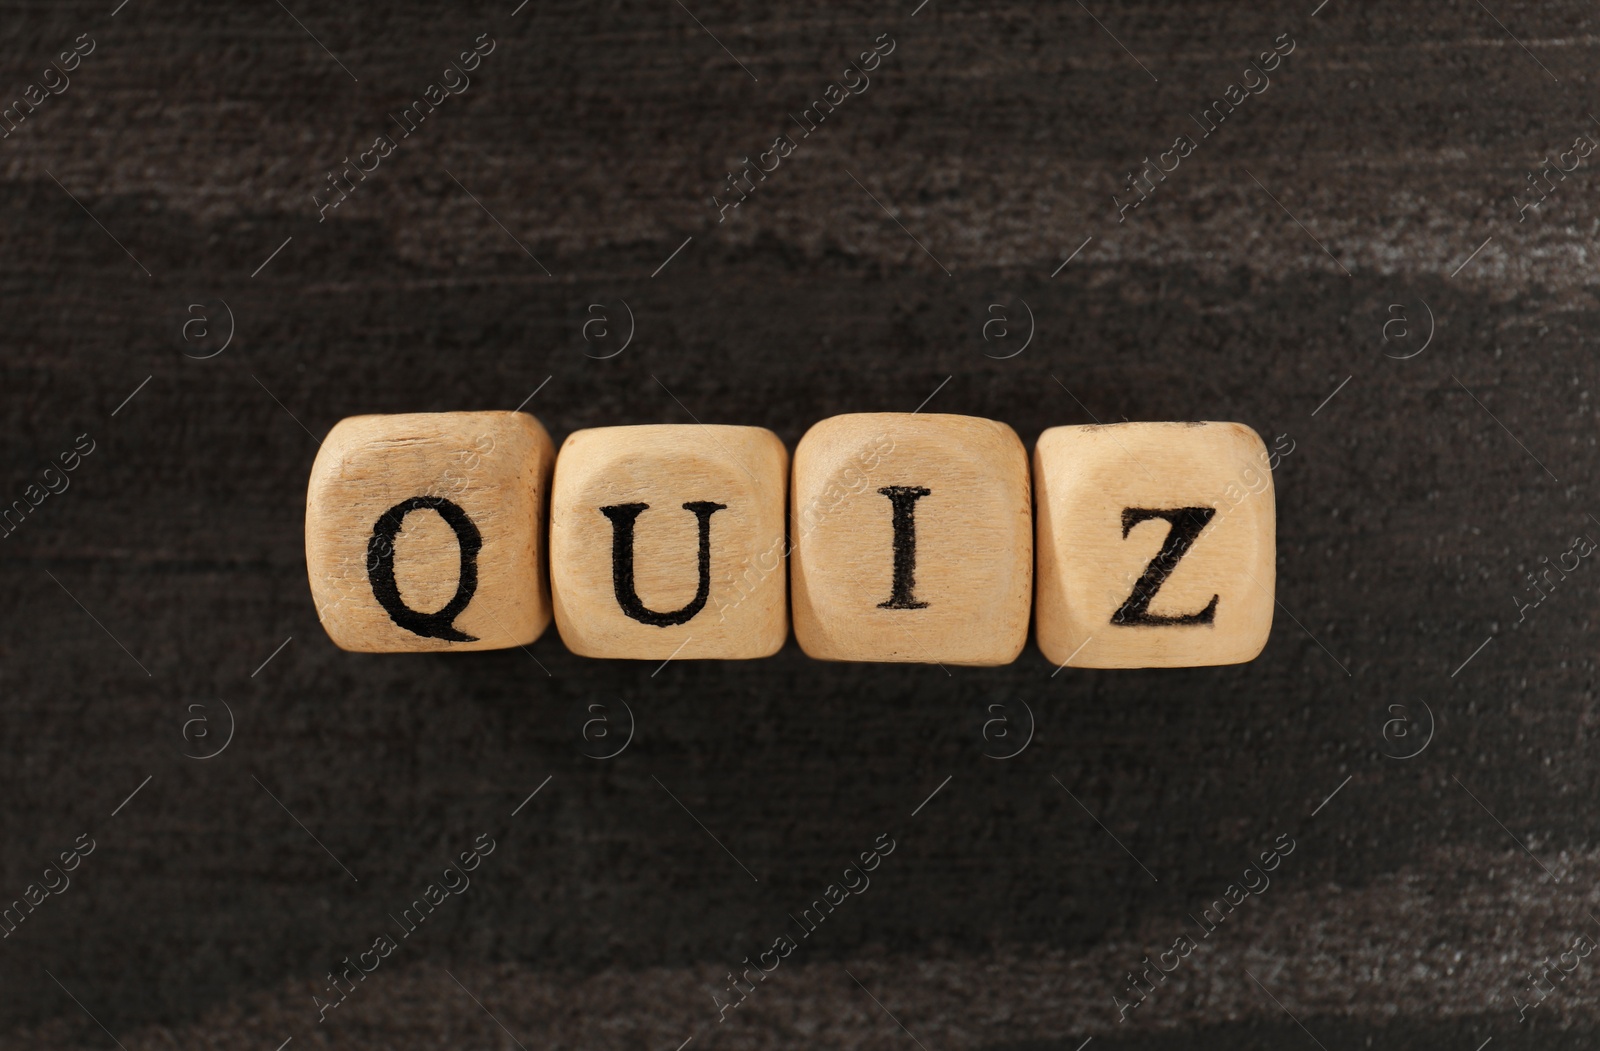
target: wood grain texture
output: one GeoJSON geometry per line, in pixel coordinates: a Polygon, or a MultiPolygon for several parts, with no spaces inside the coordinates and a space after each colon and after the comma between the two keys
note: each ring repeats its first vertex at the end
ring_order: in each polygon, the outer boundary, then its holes
{"type": "Polygon", "coordinates": [[[1051,428],[1040,435],[1033,457],[1037,513],[1036,637],[1042,653],[1055,664],[1094,668],[1180,667],[1233,664],[1254,659],[1267,643],[1273,618],[1276,565],[1274,496],[1268,449],[1254,430],[1240,424],[1157,422],[1051,428]],[[1197,532],[1185,533],[1179,511],[1192,512],[1197,532]],[[1151,572],[1168,551],[1177,560],[1151,572]],[[1144,598],[1138,614],[1129,614],[1136,594],[1144,598]]]}
{"type": "Polygon", "coordinates": [[[1011,427],[993,420],[945,414],[862,413],[832,417],[812,425],[797,448],[792,476],[790,573],[796,636],[802,651],[815,659],[993,665],[1013,662],[1025,644],[1032,594],[1032,514],[1027,455],[1011,427]],[[899,564],[908,553],[915,566],[899,564]]]}

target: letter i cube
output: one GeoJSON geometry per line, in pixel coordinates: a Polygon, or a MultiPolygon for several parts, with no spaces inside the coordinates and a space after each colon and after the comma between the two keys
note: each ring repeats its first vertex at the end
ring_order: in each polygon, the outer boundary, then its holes
{"type": "Polygon", "coordinates": [[[1272,477],[1267,450],[1256,432],[1240,423],[1135,423],[1051,428],[1040,436],[1033,456],[1037,497],[1037,590],[1035,616],[1038,646],[1052,663],[1089,668],[1183,667],[1234,664],[1253,660],[1265,646],[1273,617],[1275,577],[1275,516],[1272,477]]]}
{"type": "Polygon", "coordinates": [[[769,656],[781,648],[788,635],[784,513],[788,453],[780,439],[765,428],[699,424],[606,427],[576,431],[563,443],[555,473],[550,538],[554,615],[564,645],[587,657],[647,659],[748,659],[769,656]]]}
{"type": "Polygon", "coordinates": [[[1024,447],[1009,425],[981,418],[941,414],[877,413],[836,416],[813,425],[796,448],[791,500],[791,583],[796,636],[804,652],[816,659],[998,666],[1014,660],[1025,645],[1032,594],[1032,526],[1028,460],[1024,447]]]}
{"type": "Polygon", "coordinates": [[[528,414],[502,411],[370,415],[343,419],[327,435],[313,465],[307,497],[305,533],[307,568],[319,618],[337,646],[357,652],[427,652],[505,648],[534,642],[551,617],[542,538],[555,450],[541,423],[528,414]]]}

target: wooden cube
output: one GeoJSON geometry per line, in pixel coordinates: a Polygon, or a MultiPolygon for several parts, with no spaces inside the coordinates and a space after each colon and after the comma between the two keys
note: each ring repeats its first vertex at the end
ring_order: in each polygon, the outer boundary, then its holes
{"type": "Polygon", "coordinates": [[[576,654],[592,657],[647,659],[747,659],[769,656],[781,648],[787,636],[784,512],[788,452],[775,433],[760,427],[691,424],[606,427],[576,431],[563,443],[555,472],[550,540],[555,621],[564,644],[576,654]]]}
{"type": "Polygon", "coordinates": [[[549,624],[550,610],[543,546],[543,529],[554,455],[551,439],[538,421],[525,413],[497,411],[370,415],[343,419],[328,433],[314,462],[307,496],[306,557],[312,592],[324,628],[341,649],[363,652],[425,652],[496,649],[532,643],[549,624]]]}
{"type": "Polygon", "coordinates": [[[796,637],[805,653],[816,659],[998,666],[1016,659],[1026,641],[1032,590],[1032,525],[1028,459],[1016,432],[1001,422],[967,416],[907,413],[837,415],[812,426],[796,448],[791,501],[791,582],[796,637]]]}
{"type": "Polygon", "coordinates": [[[1259,655],[1269,635],[1274,607],[1275,567],[1274,494],[1267,450],[1255,430],[1238,423],[1135,423],[1051,428],[1040,435],[1033,458],[1037,495],[1037,644],[1055,664],[1094,668],[1183,667],[1242,663],[1259,655]]]}

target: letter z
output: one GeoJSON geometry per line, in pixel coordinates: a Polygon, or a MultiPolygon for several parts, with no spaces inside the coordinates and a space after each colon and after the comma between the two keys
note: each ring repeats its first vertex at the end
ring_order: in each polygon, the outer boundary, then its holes
{"type": "Polygon", "coordinates": [[[1125,602],[1111,615],[1110,622],[1114,625],[1184,625],[1213,623],[1218,597],[1214,594],[1205,609],[1191,614],[1171,616],[1150,613],[1148,608],[1156,594],[1215,514],[1215,507],[1190,507],[1173,509],[1125,508],[1122,513],[1122,532],[1125,539],[1133,527],[1143,521],[1160,518],[1169,522],[1169,530],[1161,549],[1150,561],[1125,602]]]}

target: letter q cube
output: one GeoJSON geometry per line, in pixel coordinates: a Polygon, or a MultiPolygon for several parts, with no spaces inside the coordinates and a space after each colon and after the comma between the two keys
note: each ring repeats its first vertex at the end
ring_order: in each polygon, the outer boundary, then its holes
{"type": "Polygon", "coordinates": [[[554,454],[551,439],[538,421],[525,413],[500,411],[370,415],[343,419],[328,433],[313,464],[307,497],[305,533],[307,567],[314,601],[325,630],[340,648],[361,652],[425,652],[496,649],[532,643],[548,624],[551,615],[542,539],[554,454]]]}

